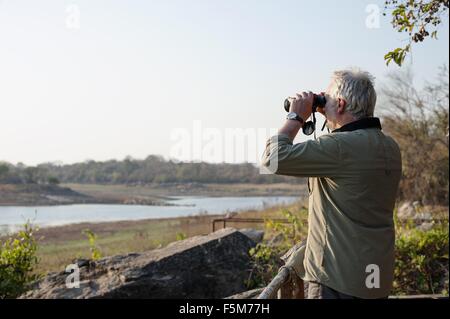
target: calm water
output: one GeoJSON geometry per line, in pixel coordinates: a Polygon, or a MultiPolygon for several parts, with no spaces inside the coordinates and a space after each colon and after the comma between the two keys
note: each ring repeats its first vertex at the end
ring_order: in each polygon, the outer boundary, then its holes
{"type": "Polygon", "coordinates": [[[0,233],[14,231],[28,219],[34,220],[34,224],[41,226],[54,226],[85,222],[100,222],[162,218],[179,217],[200,214],[198,213],[220,214],[232,211],[238,211],[250,209],[260,209],[276,205],[293,203],[299,198],[295,197],[203,197],[175,197],[170,202],[181,206],[159,206],[99,205],[95,204],[33,207],[22,207],[16,206],[0,207],[0,233]]]}

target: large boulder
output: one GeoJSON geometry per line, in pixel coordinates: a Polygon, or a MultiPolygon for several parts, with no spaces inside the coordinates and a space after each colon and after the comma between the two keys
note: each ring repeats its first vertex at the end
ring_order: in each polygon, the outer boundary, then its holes
{"type": "Polygon", "coordinates": [[[255,289],[237,294],[224,298],[227,299],[258,299],[259,295],[263,292],[264,288],[258,288],[256,289],[255,289]]]}
{"type": "Polygon", "coordinates": [[[245,284],[250,266],[249,249],[255,246],[255,242],[237,230],[227,228],[208,235],[195,237],[173,243],[164,248],[137,254],[133,254],[104,258],[98,261],[82,260],[77,261],[80,271],[80,281],[79,288],[67,288],[66,280],[69,274],[64,272],[51,274],[36,283],[34,288],[20,298],[150,298],[154,299],[181,298],[223,298],[246,290],[245,284]]]}
{"type": "Polygon", "coordinates": [[[244,228],[246,229],[239,229],[239,231],[248,237],[256,243],[261,243],[263,240],[265,233],[264,231],[260,230],[253,229],[249,228],[244,228]]]}

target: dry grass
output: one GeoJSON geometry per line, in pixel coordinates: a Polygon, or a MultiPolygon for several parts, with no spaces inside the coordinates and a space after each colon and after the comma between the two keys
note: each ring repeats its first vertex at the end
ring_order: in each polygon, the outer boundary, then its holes
{"type": "Polygon", "coordinates": [[[171,196],[206,196],[210,197],[219,196],[295,196],[306,193],[306,184],[287,184],[285,183],[275,184],[203,184],[195,183],[195,184],[152,185],[142,186],[114,185],[80,184],[65,184],[61,186],[70,188],[77,192],[82,193],[95,198],[114,200],[122,200],[132,197],[142,197],[157,200],[165,199],[171,196]]]}

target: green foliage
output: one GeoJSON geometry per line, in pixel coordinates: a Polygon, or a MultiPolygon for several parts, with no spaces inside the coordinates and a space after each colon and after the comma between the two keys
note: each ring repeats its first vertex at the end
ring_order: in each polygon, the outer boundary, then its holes
{"type": "Polygon", "coordinates": [[[392,51],[387,53],[384,58],[388,66],[393,60],[397,65],[401,66],[404,61],[406,57],[407,53],[411,52],[410,51],[411,46],[409,45],[408,45],[404,48],[398,48],[392,51]]]}
{"type": "Polygon", "coordinates": [[[55,177],[50,176],[49,178],[48,176],[48,184],[54,185],[58,185],[60,183],[58,179],[55,177]]]}
{"type": "Polygon", "coordinates": [[[25,179],[25,183],[30,184],[34,184],[38,182],[38,177],[37,179],[38,173],[39,173],[37,168],[35,167],[26,167],[23,172],[25,179]]]}
{"type": "Polygon", "coordinates": [[[448,261],[449,241],[448,220],[447,222],[436,226],[431,230],[426,232],[416,229],[409,230],[397,236],[396,245],[396,260],[395,269],[394,294],[443,294],[448,295],[449,275],[449,265],[448,261]]]}
{"type": "Polygon", "coordinates": [[[273,247],[266,244],[259,243],[256,247],[250,249],[249,253],[252,259],[252,268],[249,276],[246,282],[246,286],[250,289],[254,289],[264,287],[275,277],[279,269],[283,264],[280,257],[287,251],[280,246],[275,246],[273,247]]]}
{"type": "Polygon", "coordinates": [[[303,229],[301,227],[302,224],[299,217],[287,209],[282,209],[280,213],[290,224],[283,223],[270,219],[266,220],[265,225],[266,231],[275,235],[282,238],[282,243],[288,246],[294,245],[296,241],[300,240],[300,236],[303,229]]]}
{"type": "Polygon", "coordinates": [[[437,39],[438,27],[443,22],[443,16],[448,14],[449,0],[385,0],[385,9],[391,11],[392,21],[391,21],[393,28],[400,32],[408,33],[409,44],[402,48],[398,48],[391,52],[385,55],[385,60],[388,65],[393,61],[401,67],[407,55],[410,51],[412,43],[418,43],[422,42],[428,37],[437,39]]]}
{"type": "Polygon", "coordinates": [[[32,273],[39,260],[36,255],[37,247],[37,242],[33,233],[37,230],[28,222],[24,225],[24,229],[20,231],[15,235],[2,242],[0,248],[0,299],[11,298],[15,298],[27,290],[28,285],[37,280],[39,276],[32,273]]]}
{"type": "Polygon", "coordinates": [[[306,230],[303,226],[302,219],[306,217],[306,209],[302,208],[299,212],[294,213],[289,210],[284,209],[280,212],[283,217],[289,221],[290,225],[269,219],[265,222],[265,232],[278,239],[273,243],[260,243],[255,247],[250,249],[249,253],[252,259],[252,268],[249,277],[246,282],[248,289],[254,289],[264,287],[275,277],[283,263],[281,257],[297,242],[304,236],[306,230]]]}
{"type": "Polygon", "coordinates": [[[87,236],[89,243],[91,254],[91,259],[93,260],[97,260],[101,258],[102,258],[102,256],[99,248],[97,245],[97,236],[95,233],[88,229],[84,229],[82,233],[87,236]]]}
{"type": "Polygon", "coordinates": [[[7,164],[1,163],[0,164],[0,180],[6,176],[9,171],[9,166],[7,164]]]}
{"type": "Polygon", "coordinates": [[[182,232],[176,234],[176,240],[179,241],[185,240],[187,237],[188,236],[184,233],[180,233],[182,232]]]}

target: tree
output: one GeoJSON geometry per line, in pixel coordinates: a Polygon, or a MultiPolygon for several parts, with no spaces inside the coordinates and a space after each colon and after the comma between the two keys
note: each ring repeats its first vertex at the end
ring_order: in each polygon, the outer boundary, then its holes
{"type": "Polygon", "coordinates": [[[400,187],[400,199],[415,201],[421,201],[425,204],[436,204],[447,205],[449,201],[448,191],[449,187],[449,92],[448,69],[443,67],[436,81],[426,85],[423,90],[416,89],[413,84],[413,76],[409,70],[389,75],[390,83],[382,91],[386,101],[383,114],[384,128],[398,143],[402,152],[403,166],[403,175],[400,187]]]}
{"type": "Polygon", "coordinates": [[[0,163],[0,181],[3,180],[8,173],[9,172],[9,168],[8,165],[4,164],[5,163],[0,163]]]}
{"type": "Polygon", "coordinates": [[[35,167],[26,167],[23,172],[25,181],[25,183],[30,184],[34,184],[38,182],[38,178],[39,170],[35,167]]]}
{"type": "Polygon", "coordinates": [[[395,49],[385,55],[385,60],[388,65],[393,61],[401,67],[407,55],[411,50],[412,44],[422,42],[429,37],[437,39],[438,27],[442,22],[445,15],[448,16],[449,0],[385,0],[385,10],[391,12],[393,28],[400,32],[408,33],[409,37],[407,46],[395,49]]]}
{"type": "Polygon", "coordinates": [[[48,184],[52,185],[56,185],[60,184],[60,180],[59,182],[58,178],[51,176],[47,179],[48,184]]]}

